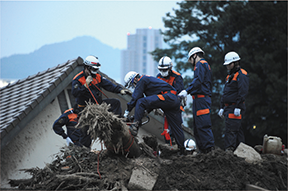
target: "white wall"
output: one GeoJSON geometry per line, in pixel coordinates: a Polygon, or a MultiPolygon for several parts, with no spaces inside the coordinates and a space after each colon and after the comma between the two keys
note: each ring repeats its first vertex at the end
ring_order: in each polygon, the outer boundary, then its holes
{"type": "Polygon", "coordinates": [[[56,99],[40,112],[37,117],[26,126],[1,152],[1,188],[7,188],[8,184],[7,179],[14,179],[27,178],[31,175],[19,171],[19,169],[27,169],[35,167],[43,168],[46,165],[44,164],[52,162],[53,154],[58,153],[60,148],[60,147],[64,146],[65,143],[62,137],[56,135],[53,130],[52,126],[54,122],[61,114],[61,113],[57,97],[56,99]]]}
{"type": "MultiPolygon", "coordinates": [[[[30,177],[29,173],[20,172],[19,169],[26,169],[38,167],[40,168],[44,168],[46,163],[51,163],[54,159],[55,154],[60,153],[60,148],[66,145],[66,140],[61,137],[54,132],[52,128],[54,121],[62,114],[60,108],[59,103],[57,97],[56,99],[40,112],[37,117],[26,126],[1,152],[1,188],[9,188],[8,179],[15,179],[28,178],[30,177]]],[[[97,141],[92,145],[92,149],[101,150],[101,145],[97,141]]],[[[65,127],[62,128],[66,131],[65,127]]]]}

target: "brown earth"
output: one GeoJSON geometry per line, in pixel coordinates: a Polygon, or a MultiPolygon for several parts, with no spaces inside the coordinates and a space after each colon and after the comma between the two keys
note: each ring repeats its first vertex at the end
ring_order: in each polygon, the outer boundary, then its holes
{"type": "Polygon", "coordinates": [[[246,190],[246,184],[252,184],[270,190],[287,190],[287,157],[270,154],[261,154],[263,161],[253,164],[247,163],[244,159],[238,157],[232,153],[226,152],[218,148],[207,154],[192,155],[180,156],[177,155],[177,150],[171,150],[166,146],[160,144],[158,147],[161,152],[160,156],[155,157],[152,153],[153,151],[152,147],[156,148],[158,144],[154,139],[144,138],[147,144],[143,143],[139,144],[142,151],[142,155],[136,159],[127,158],[124,156],[112,154],[106,150],[100,153],[96,152],[91,152],[83,148],[70,146],[63,148],[54,161],[42,169],[36,168],[23,170],[32,175],[32,179],[10,180],[10,185],[22,190],[125,190],[130,189],[128,185],[133,169],[144,169],[152,174],[158,173],[158,178],[152,190],[246,190]]]}

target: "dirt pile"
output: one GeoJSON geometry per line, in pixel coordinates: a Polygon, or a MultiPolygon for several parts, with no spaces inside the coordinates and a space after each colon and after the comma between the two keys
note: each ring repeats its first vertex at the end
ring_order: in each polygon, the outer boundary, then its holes
{"type": "MultiPolygon", "coordinates": [[[[127,158],[122,155],[112,155],[104,150],[100,153],[73,146],[63,148],[52,163],[47,165],[42,169],[36,168],[23,170],[31,174],[33,178],[18,180],[10,180],[10,185],[21,190],[127,190],[133,169],[138,168],[146,169],[149,172],[154,173],[157,168],[158,178],[152,190],[246,190],[246,184],[252,184],[270,190],[287,190],[287,160],[286,156],[278,156],[270,154],[261,155],[263,161],[256,164],[251,164],[233,154],[217,149],[207,154],[177,156],[177,151],[168,149],[163,145],[158,145],[161,152],[160,156],[156,157],[150,153],[154,151],[144,143],[140,145],[142,152],[141,156],[136,159],[127,158]]],[[[152,141],[152,145],[157,144],[152,141]]]]}

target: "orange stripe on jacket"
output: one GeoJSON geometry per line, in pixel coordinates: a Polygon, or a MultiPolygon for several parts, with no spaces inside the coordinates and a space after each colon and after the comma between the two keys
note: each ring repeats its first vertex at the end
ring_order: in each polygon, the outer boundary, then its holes
{"type": "Polygon", "coordinates": [[[241,119],[242,118],[241,114],[240,116],[236,116],[232,113],[230,113],[229,115],[228,113],[228,118],[233,119],[241,119]]]}
{"type": "Polygon", "coordinates": [[[173,76],[169,77],[168,79],[157,77],[160,79],[166,82],[172,86],[173,86],[173,83],[175,79],[175,77],[171,77],[173,76]]]}
{"type": "Polygon", "coordinates": [[[197,116],[204,115],[210,113],[210,110],[208,109],[201,109],[203,110],[198,110],[196,113],[197,116]]]}
{"type": "Polygon", "coordinates": [[[160,95],[157,95],[160,100],[164,101],[165,99],[163,95],[159,94],[160,95]]]}

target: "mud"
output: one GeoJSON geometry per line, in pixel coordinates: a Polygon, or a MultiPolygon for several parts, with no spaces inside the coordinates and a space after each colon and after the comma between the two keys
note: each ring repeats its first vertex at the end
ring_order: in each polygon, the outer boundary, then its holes
{"type": "Polygon", "coordinates": [[[20,190],[129,190],[128,185],[133,169],[138,168],[143,168],[152,173],[158,172],[158,178],[152,190],[246,190],[246,184],[252,184],[270,190],[287,190],[287,157],[270,154],[261,154],[263,161],[252,164],[248,163],[242,158],[240,158],[230,152],[226,152],[218,148],[207,154],[196,154],[189,153],[185,156],[178,156],[177,150],[171,150],[167,147],[156,142],[148,138],[143,138],[147,144],[140,144],[142,155],[137,158],[127,158],[124,156],[112,154],[104,150],[94,152],[81,148],[72,146],[63,148],[52,163],[42,169],[36,168],[23,170],[32,175],[32,179],[18,180],[10,180],[10,185],[20,190]],[[154,156],[155,153],[159,153],[161,151],[160,156],[154,156]]]}

